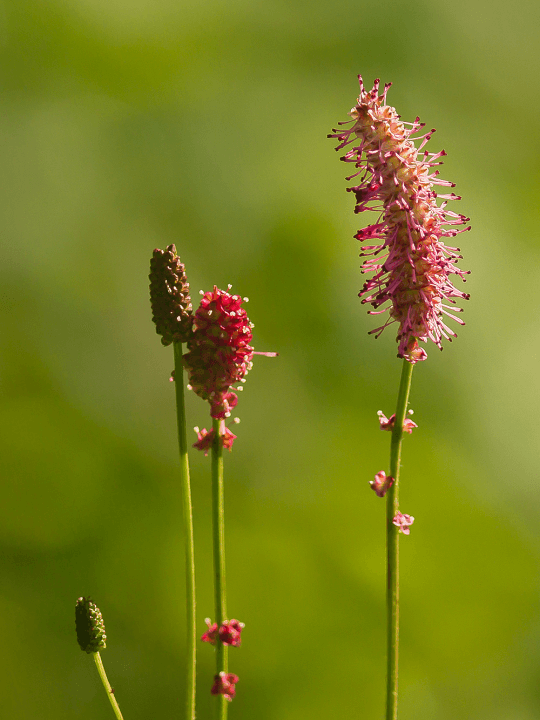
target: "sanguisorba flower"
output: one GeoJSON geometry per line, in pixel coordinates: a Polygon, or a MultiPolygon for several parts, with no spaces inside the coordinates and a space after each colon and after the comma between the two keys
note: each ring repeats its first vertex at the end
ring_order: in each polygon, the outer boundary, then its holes
{"type": "Polygon", "coordinates": [[[231,701],[235,696],[236,691],[235,684],[239,681],[239,677],[235,674],[222,671],[217,675],[214,676],[214,683],[211,689],[212,695],[223,694],[226,700],[231,701]]]}
{"type": "Polygon", "coordinates": [[[471,228],[457,228],[469,221],[466,217],[446,209],[447,201],[460,198],[453,193],[439,194],[433,190],[434,185],[454,187],[452,183],[438,179],[438,171],[433,169],[445,152],[434,153],[420,152],[435,130],[414,139],[423,141],[417,149],[412,136],[424,127],[417,117],[414,123],[403,123],[394,108],[386,104],[387,84],[379,96],[379,80],[375,81],[372,91],[366,91],[359,75],[360,91],[356,106],[349,113],[352,118],[352,127],[345,130],[334,130],[330,136],[339,140],[338,150],[351,143],[359,143],[340,158],[359,169],[346,180],[360,176],[359,184],[347,189],[356,195],[356,214],[371,209],[379,214],[377,221],[354,235],[360,241],[377,241],[364,247],[361,257],[367,257],[362,266],[362,273],[375,273],[365,283],[359,295],[364,303],[370,303],[374,309],[369,314],[379,314],[389,310],[390,317],[383,325],[371,331],[377,336],[392,322],[398,322],[398,355],[412,363],[427,359],[426,351],[417,344],[431,339],[441,350],[443,337],[450,340],[457,335],[444,323],[444,314],[464,325],[461,320],[449,312],[458,299],[468,299],[468,295],[456,289],[448,277],[454,273],[463,279],[468,273],[457,267],[459,248],[445,246],[443,240],[471,228]],[[438,206],[436,198],[444,201],[438,206]]]}
{"type": "Polygon", "coordinates": [[[241,645],[241,634],[245,624],[235,619],[223,622],[219,629],[216,623],[212,623],[209,617],[205,619],[208,629],[202,636],[200,640],[215,645],[218,637],[223,644],[238,647],[241,645]]]}
{"type": "Polygon", "coordinates": [[[165,250],[155,249],[150,264],[150,292],[153,321],[156,326],[156,332],[162,336],[162,344],[166,346],[174,342],[186,342],[191,328],[192,314],[192,306],[189,294],[189,287],[184,266],[177,254],[175,245],[171,244],[165,250]]]}
{"type": "Polygon", "coordinates": [[[393,524],[398,528],[398,532],[408,535],[410,534],[410,527],[414,522],[414,517],[410,515],[399,512],[393,517],[393,524]]]}
{"type": "Polygon", "coordinates": [[[76,617],[76,630],[77,640],[81,649],[89,654],[97,652],[106,647],[106,639],[105,628],[101,612],[97,606],[91,601],[90,597],[79,597],[76,602],[75,619],[76,617]]]}
{"type": "Polygon", "coordinates": [[[252,340],[252,327],[245,310],[241,307],[243,299],[237,295],[233,295],[214,286],[213,291],[204,293],[199,307],[194,315],[192,331],[187,341],[188,351],[182,358],[188,373],[190,386],[197,395],[210,403],[210,413],[213,418],[222,419],[229,417],[238,400],[235,383],[243,383],[248,372],[252,368],[253,348],[250,344],[252,340]]]}

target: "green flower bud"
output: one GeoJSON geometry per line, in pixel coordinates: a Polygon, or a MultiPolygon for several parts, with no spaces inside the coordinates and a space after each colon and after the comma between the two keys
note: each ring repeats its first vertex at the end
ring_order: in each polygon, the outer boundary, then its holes
{"type": "Polygon", "coordinates": [[[106,639],[105,628],[102,615],[99,609],[90,599],[90,597],[79,597],[76,603],[75,618],[77,640],[82,650],[88,653],[94,653],[106,647],[106,639]]]}

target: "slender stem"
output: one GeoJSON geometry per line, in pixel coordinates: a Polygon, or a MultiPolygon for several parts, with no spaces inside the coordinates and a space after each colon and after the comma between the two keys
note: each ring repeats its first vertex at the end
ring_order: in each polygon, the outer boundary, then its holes
{"type": "MultiPolygon", "coordinates": [[[[221,440],[223,429],[224,421],[213,419],[213,428],[215,436],[212,448],[212,507],[213,529],[214,585],[215,619],[218,629],[227,618],[226,599],[224,517],[223,457],[223,446],[221,440]]],[[[228,673],[228,647],[223,644],[218,637],[216,641],[216,674],[223,672],[228,673]]],[[[226,720],[227,716],[228,702],[222,693],[217,695],[218,709],[217,716],[218,720],[226,720]]]]}
{"type": "Polygon", "coordinates": [[[398,666],[399,644],[399,535],[398,528],[393,525],[393,519],[399,510],[399,478],[401,459],[401,447],[403,432],[403,424],[406,413],[411,383],[413,365],[404,359],[403,363],[394,424],[391,440],[390,463],[390,475],[394,478],[394,482],[387,494],[387,510],[386,523],[387,545],[387,695],[386,720],[397,720],[398,704],[398,666]]]}
{"type": "Polygon", "coordinates": [[[189,468],[187,448],[186,426],[184,396],[184,383],[182,357],[182,343],[174,343],[176,403],[178,438],[180,461],[180,476],[183,510],[184,544],[185,550],[186,595],[187,653],[186,703],[185,720],[195,720],[196,668],[196,606],[193,519],[189,468]]]}
{"type": "Polygon", "coordinates": [[[104,687],[108,696],[117,720],[123,720],[123,717],[115,697],[113,688],[111,686],[106,675],[99,651],[92,654],[93,654],[93,655],[96,666],[104,687]]]}

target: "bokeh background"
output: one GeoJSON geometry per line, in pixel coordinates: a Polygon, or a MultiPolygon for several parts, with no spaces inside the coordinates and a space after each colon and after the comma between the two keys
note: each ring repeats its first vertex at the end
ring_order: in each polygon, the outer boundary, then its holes
{"type": "MultiPolygon", "coordinates": [[[[2,263],[0,582],[0,705],[2,717],[27,720],[111,718],[112,714],[90,658],[79,650],[74,636],[74,603],[79,594],[91,595],[104,612],[109,644],[102,656],[126,720],[182,717],[184,695],[183,562],[170,348],[162,348],[150,320],[147,274],[152,249],[175,242],[188,269],[194,298],[215,283],[247,296],[257,349],[279,351],[279,359],[257,358],[238,406],[238,440],[226,463],[229,612],[246,623],[242,649],[231,651],[230,667],[241,677],[230,720],[382,719],[384,710],[384,504],[369,490],[368,481],[388,464],[389,436],[378,431],[376,411],[393,412],[400,370],[392,329],[376,341],[366,334],[374,325],[356,296],[361,284],[353,200],[345,191],[345,170],[326,135],[355,103],[358,75],[394,82],[388,100],[407,121],[419,117],[437,130],[429,149],[449,152],[441,176],[454,181],[463,200],[453,208],[472,217],[473,231],[460,237],[471,295],[459,339],[415,368],[411,401],[419,428],[404,444],[401,509],[417,517],[410,537],[402,539],[401,720],[532,720],[540,717],[540,490],[538,466],[539,336],[540,63],[538,53],[539,3],[532,1],[385,2],[273,0],[3,0],[0,15],[2,263]]],[[[200,632],[212,611],[209,458],[191,455],[196,521],[200,632]]],[[[200,645],[199,718],[211,718],[212,650],[200,645]]],[[[190,395],[189,426],[207,424],[207,405],[190,395]]]]}

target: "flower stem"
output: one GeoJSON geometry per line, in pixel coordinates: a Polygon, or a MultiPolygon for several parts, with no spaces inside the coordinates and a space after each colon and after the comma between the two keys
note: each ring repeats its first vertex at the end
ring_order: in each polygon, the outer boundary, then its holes
{"type": "Polygon", "coordinates": [[[186,429],[182,353],[182,343],[174,343],[176,405],[177,415],[178,438],[180,461],[180,476],[183,507],[183,515],[185,558],[186,586],[187,663],[185,720],[195,720],[196,664],[196,607],[193,520],[186,429]]]}
{"type": "Polygon", "coordinates": [[[390,463],[390,475],[394,478],[394,482],[387,494],[386,532],[387,536],[387,693],[386,720],[397,720],[398,702],[398,665],[399,643],[399,534],[398,529],[393,523],[393,519],[399,510],[399,477],[401,458],[401,447],[403,432],[403,425],[407,408],[412,376],[413,364],[404,359],[403,363],[394,424],[391,440],[390,463]]]}
{"type": "MultiPolygon", "coordinates": [[[[215,621],[219,629],[227,618],[226,613],[225,552],[224,533],[224,498],[223,475],[223,445],[221,440],[224,422],[213,418],[214,441],[212,447],[212,508],[213,530],[214,582],[215,621]]],[[[216,641],[216,674],[223,672],[228,673],[228,647],[224,645],[218,637],[216,641]]],[[[217,716],[218,720],[227,720],[228,702],[223,694],[217,694],[218,707],[217,716]]]]}
{"type": "Polygon", "coordinates": [[[103,685],[106,691],[108,696],[117,720],[123,720],[123,717],[115,697],[113,688],[111,686],[106,675],[99,651],[93,653],[95,663],[103,685]]]}

